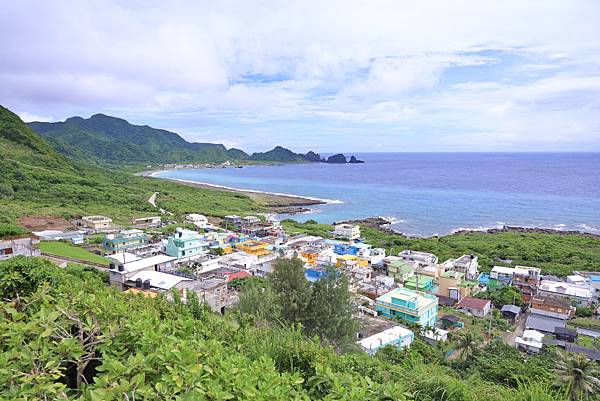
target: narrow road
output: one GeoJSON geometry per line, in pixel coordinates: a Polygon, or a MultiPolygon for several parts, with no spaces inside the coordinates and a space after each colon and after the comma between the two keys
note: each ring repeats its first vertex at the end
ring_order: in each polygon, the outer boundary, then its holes
{"type": "MultiPolygon", "coordinates": [[[[156,202],[156,198],[159,193],[160,192],[156,192],[151,195],[151,196],[148,200],[148,201],[153,207],[157,207],[156,202]]],[[[166,210],[162,208],[159,208],[160,213],[163,214],[173,215],[173,213],[166,210]]]]}
{"type": "Polygon", "coordinates": [[[516,343],[515,344],[515,339],[522,336],[525,329],[525,323],[527,319],[527,314],[520,315],[520,319],[514,331],[507,336],[506,341],[510,346],[514,347],[516,343]]]}

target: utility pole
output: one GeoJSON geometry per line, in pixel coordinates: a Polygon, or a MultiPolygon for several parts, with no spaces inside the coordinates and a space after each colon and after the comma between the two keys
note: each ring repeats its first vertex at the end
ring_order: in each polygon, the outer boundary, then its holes
{"type": "Polygon", "coordinates": [[[492,323],[493,313],[493,304],[491,304],[490,311],[489,327],[488,334],[491,338],[492,323]]]}

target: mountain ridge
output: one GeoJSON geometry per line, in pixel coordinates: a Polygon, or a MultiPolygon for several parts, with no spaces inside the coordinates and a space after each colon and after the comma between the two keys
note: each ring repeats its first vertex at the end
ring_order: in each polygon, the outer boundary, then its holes
{"type": "Polygon", "coordinates": [[[121,118],[98,113],[86,119],[79,116],[70,117],[60,122],[31,122],[27,124],[30,128],[49,141],[57,151],[73,159],[103,165],[167,164],[178,163],[222,163],[227,161],[234,162],[274,162],[285,163],[330,162],[311,150],[307,154],[296,153],[279,145],[268,151],[249,154],[240,149],[227,147],[219,143],[209,143],[189,142],[175,132],[143,125],[135,125],[121,118]]]}

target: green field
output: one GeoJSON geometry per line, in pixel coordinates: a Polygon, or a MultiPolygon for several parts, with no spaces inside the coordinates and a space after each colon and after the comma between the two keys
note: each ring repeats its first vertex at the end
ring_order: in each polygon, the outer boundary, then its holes
{"type": "Polygon", "coordinates": [[[109,261],[107,258],[97,255],[84,249],[64,242],[54,241],[41,241],[40,246],[41,251],[48,254],[73,258],[109,266],[109,261]]]}

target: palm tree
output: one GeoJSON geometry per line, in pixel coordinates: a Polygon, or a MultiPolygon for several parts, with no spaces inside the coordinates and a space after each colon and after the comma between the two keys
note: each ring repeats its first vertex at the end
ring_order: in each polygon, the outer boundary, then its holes
{"type": "Polygon", "coordinates": [[[600,371],[596,364],[587,359],[584,355],[580,354],[575,355],[564,352],[559,352],[559,356],[557,364],[554,370],[557,375],[557,384],[566,385],[572,401],[588,400],[589,395],[595,393],[595,391],[600,391],[600,371]]]}
{"type": "Polygon", "coordinates": [[[470,331],[466,331],[459,334],[457,338],[456,349],[460,351],[459,360],[464,363],[471,361],[479,348],[482,342],[482,338],[470,331]]]}

